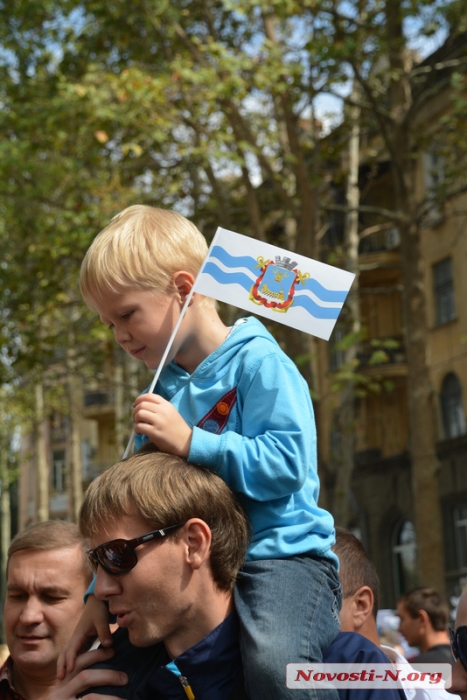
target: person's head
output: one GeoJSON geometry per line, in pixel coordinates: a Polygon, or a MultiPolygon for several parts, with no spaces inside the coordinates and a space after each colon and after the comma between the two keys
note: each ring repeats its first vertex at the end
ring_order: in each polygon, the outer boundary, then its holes
{"type": "Polygon", "coordinates": [[[446,601],[440,593],[430,587],[419,587],[401,595],[397,604],[397,613],[400,619],[399,630],[410,646],[418,646],[423,650],[427,644],[426,640],[435,633],[446,633],[449,620],[449,607],[446,601]]]}
{"type": "Polygon", "coordinates": [[[379,601],[379,580],[374,566],[370,560],[361,542],[350,532],[340,527],[336,527],[336,542],[332,550],[338,555],[340,563],[339,576],[342,584],[343,598],[340,616],[341,631],[357,632],[373,640],[376,632],[376,617],[379,601]]]}
{"type": "Polygon", "coordinates": [[[6,639],[14,665],[15,670],[28,676],[42,677],[46,679],[55,677],[57,659],[63,647],[71,635],[83,610],[83,597],[92,577],[92,572],[86,557],[86,543],[75,524],[59,520],[52,520],[33,525],[13,538],[8,552],[7,575],[7,590],[4,611],[6,639]]]}
{"type": "MultiPolygon", "coordinates": [[[[87,252],[81,266],[80,286],[83,297],[88,306],[98,312],[102,321],[114,330],[115,338],[125,351],[144,362],[151,369],[155,369],[158,365],[207,252],[207,242],[194,224],[177,212],[135,204],[115,216],[107,227],[97,235],[87,252]]],[[[188,310],[166,363],[170,362],[187,345],[187,340],[198,326],[197,318],[192,318],[193,314],[213,314],[216,309],[216,301],[195,293],[191,299],[188,310]]]]}
{"type": "MultiPolygon", "coordinates": [[[[193,223],[177,212],[143,205],[135,205],[127,208],[115,216],[108,225],[96,237],[87,252],[82,262],[80,274],[80,286],[82,294],[87,304],[92,307],[107,292],[119,293],[130,290],[139,290],[150,291],[157,295],[170,295],[173,290],[173,277],[178,271],[182,270],[196,277],[208,250],[205,238],[193,223]]],[[[205,303],[215,303],[209,299],[205,303]]]]}
{"type": "Polygon", "coordinates": [[[131,641],[138,646],[145,646],[181,633],[180,629],[193,621],[196,616],[207,616],[206,607],[215,607],[217,600],[230,599],[237,573],[245,558],[249,529],[246,517],[232,492],[218,475],[207,469],[193,465],[176,456],[158,452],[142,452],[112,467],[91,483],[86,493],[80,515],[80,529],[89,538],[93,549],[110,540],[135,538],[153,531],[161,531],[156,537],[138,547],[135,555],[112,545],[107,551],[96,551],[97,574],[95,596],[108,600],[111,612],[117,613],[119,625],[128,627],[131,641]]]}
{"type": "Polygon", "coordinates": [[[458,604],[455,623],[455,632],[450,631],[451,642],[451,646],[455,660],[455,664],[452,671],[452,685],[447,691],[458,695],[464,700],[467,700],[467,589],[463,591],[458,604]]]}

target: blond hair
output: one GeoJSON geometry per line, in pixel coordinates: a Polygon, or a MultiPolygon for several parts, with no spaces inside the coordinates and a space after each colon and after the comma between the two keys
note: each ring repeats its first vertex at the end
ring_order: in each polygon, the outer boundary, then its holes
{"type": "Polygon", "coordinates": [[[77,525],[73,523],[57,519],[37,523],[30,526],[25,530],[17,534],[13,539],[8,550],[7,568],[12,556],[16,553],[22,551],[48,551],[70,547],[74,547],[79,545],[82,557],[81,560],[83,574],[86,585],[89,585],[92,579],[92,571],[86,555],[86,551],[89,546],[89,542],[81,534],[77,525]]]}
{"type": "MultiPolygon", "coordinates": [[[[210,555],[210,565],[214,581],[220,590],[232,590],[239,569],[244,562],[249,536],[249,527],[247,519],[235,496],[221,478],[208,469],[188,463],[183,458],[159,452],[148,452],[134,455],[128,459],[118,463],[93,481],[86,492],[80,514],[80,527],[82,534],[91,538],[123,517],[139,516],[147,521],[149,531],[187,522],[190,518],[200,518],[209,526],[212,536],[210,555]]],[[[166,536],[176,538],[181,534],[177,531],[166,536]]]]}
{"type": "Polygon", "coordinates": [[[80,290],[87,305],[93,308],[93,302],[108,291],[119,293],[129,288],[154,291],[156,293],[169,294],[173,289],[173,274],[181,270],[189,272],[196,277],[208,250],[205,238],[193,223],[177,212],[143,205],[132,205],[116,215],[107,226],[96,237],[84,257],[80,272],[80,290]]]}

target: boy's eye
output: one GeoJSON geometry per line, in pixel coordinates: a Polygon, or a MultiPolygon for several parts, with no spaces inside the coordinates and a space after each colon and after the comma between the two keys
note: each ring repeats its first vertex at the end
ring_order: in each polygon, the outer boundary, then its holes
{"type": "Polygon", "coordinates": [[[124,320],[129,320],[131,317],[133,312],[131,311],[122,314],[121,318],[124,320]]]}

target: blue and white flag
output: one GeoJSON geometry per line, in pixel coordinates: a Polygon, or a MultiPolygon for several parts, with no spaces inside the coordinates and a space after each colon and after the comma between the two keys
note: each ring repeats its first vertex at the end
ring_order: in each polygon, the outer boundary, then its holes
{"type": "Polygon", "coordinates": [[[280,248],[222,228],[218,228],[195,284],[194,291],[327,340],[330,336],[354,279],[353,273],[292,253],[280,248]]]}

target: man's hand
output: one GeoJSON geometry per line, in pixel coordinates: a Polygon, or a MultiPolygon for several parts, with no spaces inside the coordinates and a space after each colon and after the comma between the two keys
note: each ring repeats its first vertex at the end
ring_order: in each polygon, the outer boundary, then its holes
{"type": "Polygon", "coordinates": [[[89,649],[97,636],[103,648],[112,646],[112,637],[109,625],[109,614],[107,606],[104,602],[98,599],[93,595],[89,595],[83,612],[75,628],[72,636],[67,644],[62,651],[57,662],[57,676],[61,681],[67,672],[73,671],[77,655],[81,652],[89,649]]]}
{"type": "MultiPolygon", "coordinates": [[[[112,657],[114,653],[113,649],[106,649],[101,648],[81,654],[76,661],[75,670],[67,675],[64,680],[61,680],[46,700],[76,700],[80,693],[91,687],[103,685],[122,686],[128,684],[128,678],[126,674],[115,670],[105,669],[92,669],[87,668],[95,663],[108,661],[112,657]]],[[[92,693],[85,696],[86,700],[122,700],[115,696],[111,696],[92,693]]]]}
{"type": "Polygon", "coordinates": [[[192,434],[192,430],[171,403],[156,394],[141,394],[135,401],[133,405],[133,419],[135,433],[145,435],[162,451],[186,458],[189,452],[192,434]]]}

